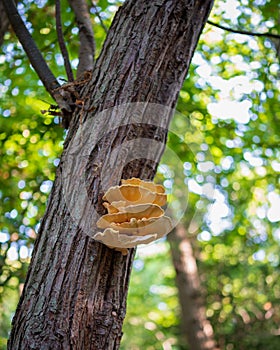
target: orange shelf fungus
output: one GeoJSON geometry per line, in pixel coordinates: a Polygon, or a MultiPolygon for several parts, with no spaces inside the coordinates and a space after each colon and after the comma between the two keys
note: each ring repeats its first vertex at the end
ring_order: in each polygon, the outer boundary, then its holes
{"type": "Polygon", "coordinates": [[[167,198],[163,186],[154,184],[153,182],[143,180],[136,178],[132,178],[127,180],[121,180],[121,185],[112,187],[108,189],[103,197],[104,202],[103,205],[107,209],[108,213],[102,216],[97,222],[97,227],[104,230],[103,232],[98,232],[92,237],[96,240],[104,244],[110,248],[119,251],[126,256],[128,252],[128,248],[132,248],[140,244],[147,244],[164,236],[170,232],[172,228],[172,223],[170,218],[164,215],[164,211],[161,207],[166,204],[167,198]]]}

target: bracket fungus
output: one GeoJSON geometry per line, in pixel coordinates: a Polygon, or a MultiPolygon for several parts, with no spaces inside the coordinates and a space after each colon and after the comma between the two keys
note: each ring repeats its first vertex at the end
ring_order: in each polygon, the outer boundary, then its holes
{"type": "Polygon", "coordinates": [[[165,205],[167,200],[167,196],[164,192],[164,187],[149,181],[145,181],[137,178],[133,178],[126,180],[121,180],[121,185],[110,187],[103,196],[104,203],[103,204],[108,213],[102,216],[97,222],[97,227],[104,230],[103,232],[98,232],[92,237],[96,240],[104,244],[110,248],[119,251],[125,256],[128,252],[127,248],[132,248],[140,244],[146,244],[156,240],[164,236],[170,232],[172,228],[172,223],[170,218],[164,215],[164,211],[161,207],[165,205]]]}

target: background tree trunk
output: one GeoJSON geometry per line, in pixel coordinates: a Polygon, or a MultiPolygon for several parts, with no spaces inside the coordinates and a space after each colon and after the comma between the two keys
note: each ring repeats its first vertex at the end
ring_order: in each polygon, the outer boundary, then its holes
{"type": "MultiPolygon", "coordinates": [[[[99,213],[103,212],[101,200],[105,188],[119,182],[118,173],[123,178],[134,176],[150,179],[154,176],[157,164],[163,151],[170,117],[170,113],[152,116],[155,120],[155,126],[149,124],[145,118],[145,107],[139,112],[141,123],[131,123],[131,108],[125,109],[123,114],[108,113],[100,114],[104,109],[123,104],[135,102],[156,103],[173,108],[188,68],[200,34],[211,9],[212,1],[162,1],[139,0],[126,2],[116,14],[101,54],[95,65],[91,79],[81,90],[80,98],[84,103],[83,109],[77,109],[73,115],[61,160],[46,212],[40,227],[24,289],[13,322],[13,327],[8,345],[9,350],[40,349],[118,349],[121,338],[129,279],[134,253],[132,248],[126,257],[91,239],[80,225],[91,227],[98,217],[85,212],[83,217],[86,222],[76,222],[70,214],[69,205],[63,191],[63,176],[68,151],[76,140],[79,127],[86,122],[88,133],[98,140],[99,135],[103,135],[96,146],[92,145],[85,175],[89,199],[99,213]],[[157,150],[149,149],[144,159],[132,161],[125,157],[112,156],[114,149],[125,142],[145,138],[157,141],[161,145],[157,150]],[[102,171],[109,174],[106,179],[101,185],[102,171]]],[[[84,146],[91,146],[80,133],[81,147],[73,159],[81,159],[84,146]]],[[[70,171],[68,175],[74,183],[80,181],[70,171]]]]}
{"type": "Polygon", "coordinates": [[[191,350],[218,350],[213,335],[213,329],[206,317],[206,312],[201,294],[201,286],[196,261],[190,240],[188,239],[185,227],[181,223],[169,234],[168,239],[170,244],[173,262],[176,272],[176,282],[178,289],[181,308],[182,320],[182,331],[188,340],[191,350]]]}

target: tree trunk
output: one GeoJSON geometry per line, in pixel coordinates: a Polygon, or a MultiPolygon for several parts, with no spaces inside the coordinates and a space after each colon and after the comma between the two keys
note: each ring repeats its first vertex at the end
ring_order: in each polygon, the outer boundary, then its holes
{"type": "Polygon", "coordinates": [[[214,340],[212,327],[206,316],[206,312],[201,295],[201,286],[196,262],[191,243],[187,237],[187,232],[183,225],[179,224],[168,237],[171,249],[173,263],[176,271],[176,283],[178,288],[182,317],[182,331],[188,340],[191,350],[216,350],[218,349],[214,340]]]}
{"type": "Polygon", "coordinates": [[[82,108],[77,108],[72,118],[63,153],[45,215],[41,223],[25,285],[13,322],[13,326],[8,346],[9,350],[52,349],[119,349],[122,332],[122,325],[125,314],[127,293],[130,273],[135,249],[130,249],[127,257],[93,240],[90,236],[94,230],[94,224],[102,212],[102,195],[108,187],[118,183],[121,178],[139,177],[149,179],[153,178],[158,162],[163,151],[170,117],[200,34],[211,9],[212,1],[163,1],[138,0],[125,2],[116,14],[100,56],[96,63],[90,80],[81,88],[79,100],[83,102],[82,108]],[[141,146],[143,140],[149,140],[157,146],[146,149],[138,154],[136,148],[141,146]],[[132,102],[145,102],[135,106],[132,102]]]}

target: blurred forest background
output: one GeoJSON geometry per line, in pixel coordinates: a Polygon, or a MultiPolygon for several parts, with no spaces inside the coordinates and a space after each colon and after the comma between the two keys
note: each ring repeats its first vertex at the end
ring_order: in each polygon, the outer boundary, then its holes
{"type": "MultiPolygon", "coordinates": [[[[220,348],[228,350],[258,349],[275,350],[280,346],[280,262],[279,258],[280,236],[280,134],[279,81],[280,39],[280,6],[278,0],[216,0],[209,21],[233,30],[257,33],[272,33],[276,36],[252,35],[231,32],[207,23],[202,34],[187,78],[181,91],[166,150],[155,180],[163,183],[169,196],[169,206],[182,222],[196,260],[206,315],[213,328],[215,338],[220,348]]],[[[55,175],[65,135],[59,117],[41,113],[53,103],[32,68],[20,44],[12,31],[7,31],[0,41],[0,204],[1,208],[0,231],[0,349],[5,349],[11,321],[25,278],[38,228],[55,175]]],[[[189,349],[181,322],[180,305],[169,243],[166,239],[138,250],[131,279],[127,311],[121,348],[130,350],[189,349]]],[[[55,75],[63,82],[66,78],[62,57],[58,45],[55,28],[54,1],[40,0],[18,0],[18,9],[37,44],[55,75]]],[[[98,55],[113,17],[121,1],[101,1],[89,2],[98,55]]],[[[79,41],[73,15],[67,2],[62,0],[63,29],[73,68],[77,67],[79,41]]]]}

